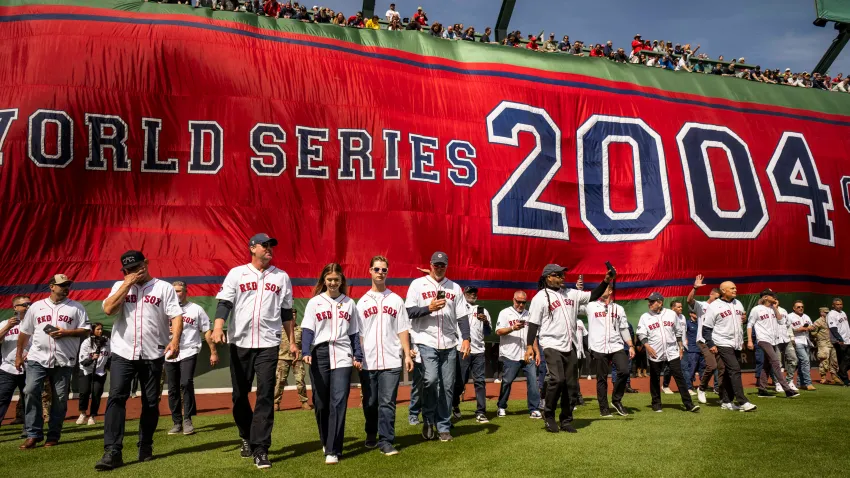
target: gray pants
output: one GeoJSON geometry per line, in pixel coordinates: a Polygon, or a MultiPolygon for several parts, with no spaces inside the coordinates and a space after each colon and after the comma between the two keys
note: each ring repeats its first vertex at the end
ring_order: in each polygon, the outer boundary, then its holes
{"type": "Polygon", "coordinates": [[[763,341],[759,341],[758,346],[762,348],[765,357],[762,372],[758,378],[756,385],[759,390],[767,390],[767,381],[771,371],[774,371],[776,379],[784,391],[788,392],[791,390],[787,382],[783,373],[781,373],[781,367],[779,357],[778,348],[767,342],[763,341]]]}
{"type": "Polygon", "coordinates": [[[793,383],[793,378],[799,362],[798,361],[795,344],[792,342],[788,342],[784,344],[780,344],[783,354],[784,359],[783,362],[787,376],[786,377],[787,380],[793,383]]]}

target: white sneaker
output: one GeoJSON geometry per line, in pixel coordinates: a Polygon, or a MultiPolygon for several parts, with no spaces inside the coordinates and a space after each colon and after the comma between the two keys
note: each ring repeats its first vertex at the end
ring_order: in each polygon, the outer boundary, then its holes
{"type": "Polygon", "coordinates": [[[798,391],[798,389],[794,384],[793,382],[788,382],[788,384],[791,390],[794,391],[798,391]]]}
{"type": "Polygon", "coordinates": [[[494,383],[500,383],[503,381],[499,378],[495,378],[494,381],[494,383]]]}
{"type": "Polygon", "coordinates": [[[757,406],[749,402],[748,402],[743,405],[739,407],[738,407],[741,412],[748,412],[757,409],[757,406]]]}
{"type": "Polygon", "coordinates": [[[587,378],[587,380],[591,380],[593,379],[591,375],[588,375],[587,378]]]}
{"type": "Polygon", "coordinates": [[[662,389],[663,393],[668,394],[673,394],[674,392],[668,387],[663,387],[662,389]]]}
{"type": "Polygon", "coordinates": [[[87,425],[91,426],[96,424],[96,422],[93,416],[92,416],[88,418],[87,425]]]}
{"type": "Polygon", "coordinates": [[[540,411],[536,410],[530,413],[530,418],[533,419],[542,419],[542,415],[540,411]]]}
{"type": "Polygon", "coordinates": [[[498,408],[497,413],[497,417],[505,417],[506,415],[506,410],[502,408],[498,408]]]}
{"type": "Polygon", "coordinates": [[[777,393],[780,393],[784,392],[784,391],[779,383],[778,382],[775,386],[775,389],[777,393]]]}
{"type": "Polygon", "coordinates": [[[325,464],[338,464],[339,460],[337,456],[335,455],[327,455],[325,459],[325,464]]]}
{"type": "Polygon", "coordinates": [[[81,413],[76,421],[76,424],[79,425],[83,425],[86,421],[87,416],[83,413],[81,413]]]}
{"type": "Polygon", "coordinates": [[[703,404],[707,404],[705,392],[703,390],[699,389],[697,391],[697,395],[699,403],[703,404]]]}
{"type": "Polygon", "coordinates": [[[695,396],[698,394],[692,390],[688,390],[689,395],[691,396],[695,396]]]}

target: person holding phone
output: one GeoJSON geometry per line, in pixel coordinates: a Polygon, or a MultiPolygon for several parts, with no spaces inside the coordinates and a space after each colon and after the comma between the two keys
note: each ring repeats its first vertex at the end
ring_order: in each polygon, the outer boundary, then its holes
{"type": "Polygon", "coordinates": [[[361,371],[363,359],[359,330],[358,310],[353,300],[347,294],[347,282],[341,266],[335,262],[324,267],[313,290],[313,298],[307,303],[302,324],[302,349],[303,359],[310,367],[314,410],[320,438],[325,456],[325,464],[337,464],[342,453],[347,405],[352,368],[361,371]]]}
{"type": "Polygon", "coordinates": [[[66,413],[72,371],[76,363],[81,338],[88,337],[90,330],[88,315],[82,304],[68,298],[70,287],[73,283],[65,274],[55,274],[49,281],[50,296],[32,304],[27,310],[19,327],[15,366],[22,373],[24,369],[24,351],[29,346],[26,356],[25,415],[27,438],[19,449],[31,449],[44,439],[42,407],[41,399],[45,379],[48,378],[52,398],[45,447],[58,446],[66,413]]]}
{"type": "Polygon", "coordinates": [[[369,271],[373,287],[357,303],[358,332],[361,338],[364,358],[360,377],[363,399],[363,408],[366,424],[366,448],[377,448],[385,455],[394,455],[399,452],[393,446],[395,436],[396,399],[403,365],[406,372],[412,372],[414,367],[410,352],[409,330],[410,325],[403,299],[385,287],[389,269],[388,260],[382,256],[376,256],[371,259],[369,271]]]}
{"type": "MultiPolygon", "coordinates": [[[[31,303],[30,297],[26,295],[18,295],[11,299],[15,315],[8,319],[0,322],[0,423],[5,416],[15,391],[19,389],[19,396],[18,403],[21,417],[23,417],[23,404],[25,400],[24,389],[26,381],[25,370],[19,370],[15,365],[17,346],[20,330],[20,325],[31,303]]],[[[31,339],[24,347],[23,354],[25,360],[31,343],[31,339]]],[[[26,423],[22,420],[17,423],[13,420],[12,425],[26,423]]],[[[22,438],[26,438],[26,428],[24,427],[22,438]]],[[[16,422],[18,418],[18,412],[16,408],[16,422]]]]}
{"type": "Polygon", "coordinates": [[[581,291],[564,287],[564,273],[567,269],[556,264],[548,264],[544,267],[538,283],[538,292],[532,300],[530,306],[525,361],[537,360],[537,354],[543,353],[547,362],[546,390],[544,416],[545,428],[548,432],[555,433],[562,431],[573,433],[578,432],[572,425],[572,408],[569,402],[570,389],[579,386],[575,379],[575,369],[577,365],[577,353],[575,345],[577,313],[580,307],[601,297],[610,282],[617,274],[608,262],[608,271],[603,281],[591,292],[581,291]],[[560,398],[561,410],[558,423],[554,415],[560,398]],[[535,352],[534,343],[539,333],[540,352],[535,352]]]}
{"type": "Polygon", "coordinates": [[[175,289],[170,283],[152,277],[149,270],[149,262],[141,251],[129,250],[120,257],[124,279],[115,283],[106,299],[102,302],[102,309],[107,316],[113,316],[113,325],[111,337],[111,351],[110,386],[104,420],[104,454],[95,466],[95,470],[106,471],[123,466],[123,442],[125,430],[126,404],[129,397],[133,378],[138,377],[141,388],[141,414],[139,422],[138,462],[147,462],[153,460],[153,438],[159,418],[160,383],[165,357],[177,357],[183,326],[182,310],[175,289]]]}
{"type": "Polygon", "coordinates": [[[523,291],[519,290],[514,293],[512,306],[501,310],[497,319],[496,332],[500,339],[499,354],[504,369],[497,406],[497,417],[505,417],[513,381],[522,369],[526,377],[527,399],[528,412],[531,419],[541,419],[542,415],[540,411],[540,396],[537,386],[537,368],[541,357],[539,350],[535,350],[535,356],[532,360],[526,361],[524,355],[527,339],[528,325],[527,294],[523,291]]]}
{"type": "MultiPolygon", "coordinates": [[[[483,307],[477,305],[478,295],[478,288],[473,285],[463,288],[465,300],[463,306],[467,310],[462,313],[469,318],[470,336],[470,354],[463,358],[461,351],[462,343],[457,344],[458,354],[455,371],[456,377],[453,395],[453,416],[456,420],[461,418],[459,405],[467,383],[471,374],[473,380],[477,405],[475,417],[477,423],[489,423],[486,414],[485,366],[486,359],[484,338],[492,333],[491,326],[491,319],[488,311],[483,307]]],[[[456,332],[460,335],[459,326],[456,332]]]]}
{"type": "Polygon", "coordinates": [[[611,370],[611,365],[615,364],[619,372],[613,384],[612,405],[617,414],[624,416],[629,415],[622,403],[622,399],[625,393],[629,376],[628,360],[635,357],[635,349],[631,339],[628,321],[625,311],[621,306],[613,302],[613,286],[609,286],[598,300],[589,303],[586,307],[588,323],[589,347],[596,378],[597,399],[601,417],[612,417],[608,404],[608,377],[611,370]]]}
{"type": "Polygon", "coordinates": [[[295,344],[293,313],[292,285],[288,273],[270,264],[279,241],[262,232],[249,238],[247,250],[251,258],[249,263],[232,268],[228,273],[217,296],[218,304],[211,338],[214,344],[229,344],[233,415],[241,442],[240,457],[252,459],[258,469],[271,468],[271,462],[268,457],[274,423],[274,394],[278,357],[282,333],[287,333],[290,350],[296,357],[299,351],[295,344]],[[256,401],[253,410],[249,400],[255,376],[257,381],[256,401]],[[225,334],[224,326],[233,311],[232,318],[225,334]]]}
{"type": "Polygon", "coordinates": [[[445,277],[449,261],[446,254],[438,251],[431,255],[429,275],[413,280],[408,289],[405,305],[411,324],[411,333],[422,360],[424,373],[423,400],[423,419],[422,438],[432,441],[439,432],[439,439],[444,442],[452,440],[450,432],[452,404],[457,356],[456,344],[462,340],[460,354],[465,358],[470,352],[470,331],[469,318],[462,304],[463,298],[460,286],[445,277]]]}
{"type": "Polygon", "coordinates": [[[91,336],[82,342],[79,353],[80,368],[82,372],[80,379],[80,392],[78,406],[80,414],[76,422],[79,425],[88,424],[89,426],[95,425],[107,375],[107,371],[110,354],[110,349],[107,337],[103,335],[103,323],[93,323],[91,327],[91,336]]]}

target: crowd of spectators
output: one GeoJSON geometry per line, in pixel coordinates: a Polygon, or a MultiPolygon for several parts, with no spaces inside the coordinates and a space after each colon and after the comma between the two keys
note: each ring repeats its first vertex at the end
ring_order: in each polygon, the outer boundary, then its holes
{"type": "MultiPolygon", "coordinates": [[[[644,40],[640,34],[636,34],[628,50],[614,47],[613,42],[586,44],[578,39],[571,43],[568,35],[564,35],[560,41],[556,40],[555,33],[550,33],[547,41],[530,34],[526,37],[518,30],[509,33],[499,44],[539,52],[603,58],[616,62],[634,64],[669,70],[732,77],[763,83],[844,92],[850,92],[850,76],[846,77],[841,73],[834,77],[817,73],[793,72],[788,67],[783,72],[778,69],[762,69],[760,65],[748,65],[743,57],[726,61],[721,54],[715,61],[704,53],[698,53],[700,45],[692,48],[691,44],[675,44],[661,40],[644,40]]],[[[494,44],[491,27],[487,27],[483,33],[477,33],[474,27],[459,23],[447,25],[437,22],[429,23],[428,15],[420,5],[411,17],[403,17],[392,2],[382,18],[376,15],[365,19],[361,11],[349,16],[326,7],[314,6],[309,10],[298,2],[283,2],[276,0],[246,0],[243,4],[236,0],[178,0],[177,3],[228,11],[253,13],[279,19],[290,19],[298,21],[367,29],[395,31],[405,30],[426,31],[432,36],[444,39],[494,44]]]]}

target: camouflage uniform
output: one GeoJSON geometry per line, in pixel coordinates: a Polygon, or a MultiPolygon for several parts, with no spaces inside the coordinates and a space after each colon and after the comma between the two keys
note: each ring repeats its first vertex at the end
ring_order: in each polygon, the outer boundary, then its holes
{"type": "MultiPolygon", "coordinates": [[[[305,378],[306,373],[303,361],[300,357],[295,361],[289,349],[290,345],[287,335],[283,333],[279,350],[279,358],[277,368],[274,401],[276,408],[280,405],[283,391],[291,368],[293,372],[299,397],[302,404],[307,403],[308,400],[306,391],[305,378]]],[[[300,350],[302,345],[301,341],[302,331],[301,326],[295,326],[294,334],[297,348],[300,350]]]]}
{"type": "Polygon", "coordinates": [[[45,377],[43,387],[42,399],[43,413],[43,417],[46,421],[50,414],[50,410],[52,402],[52,394],[49,377],[45,377]]]}
{"type": "Polygon", "coordinates": [[[819,372],[822,380],[826,380],[826,376],[828,372],[832,372],[832,376],[836,378],[838,371],[838,365],[836,352],[830,340],[830,332],[825,318],[821,317],[814,322],[815,330],[810,332],[815,339],[817,346],[817,357],[819,361],[819,372]]]}

